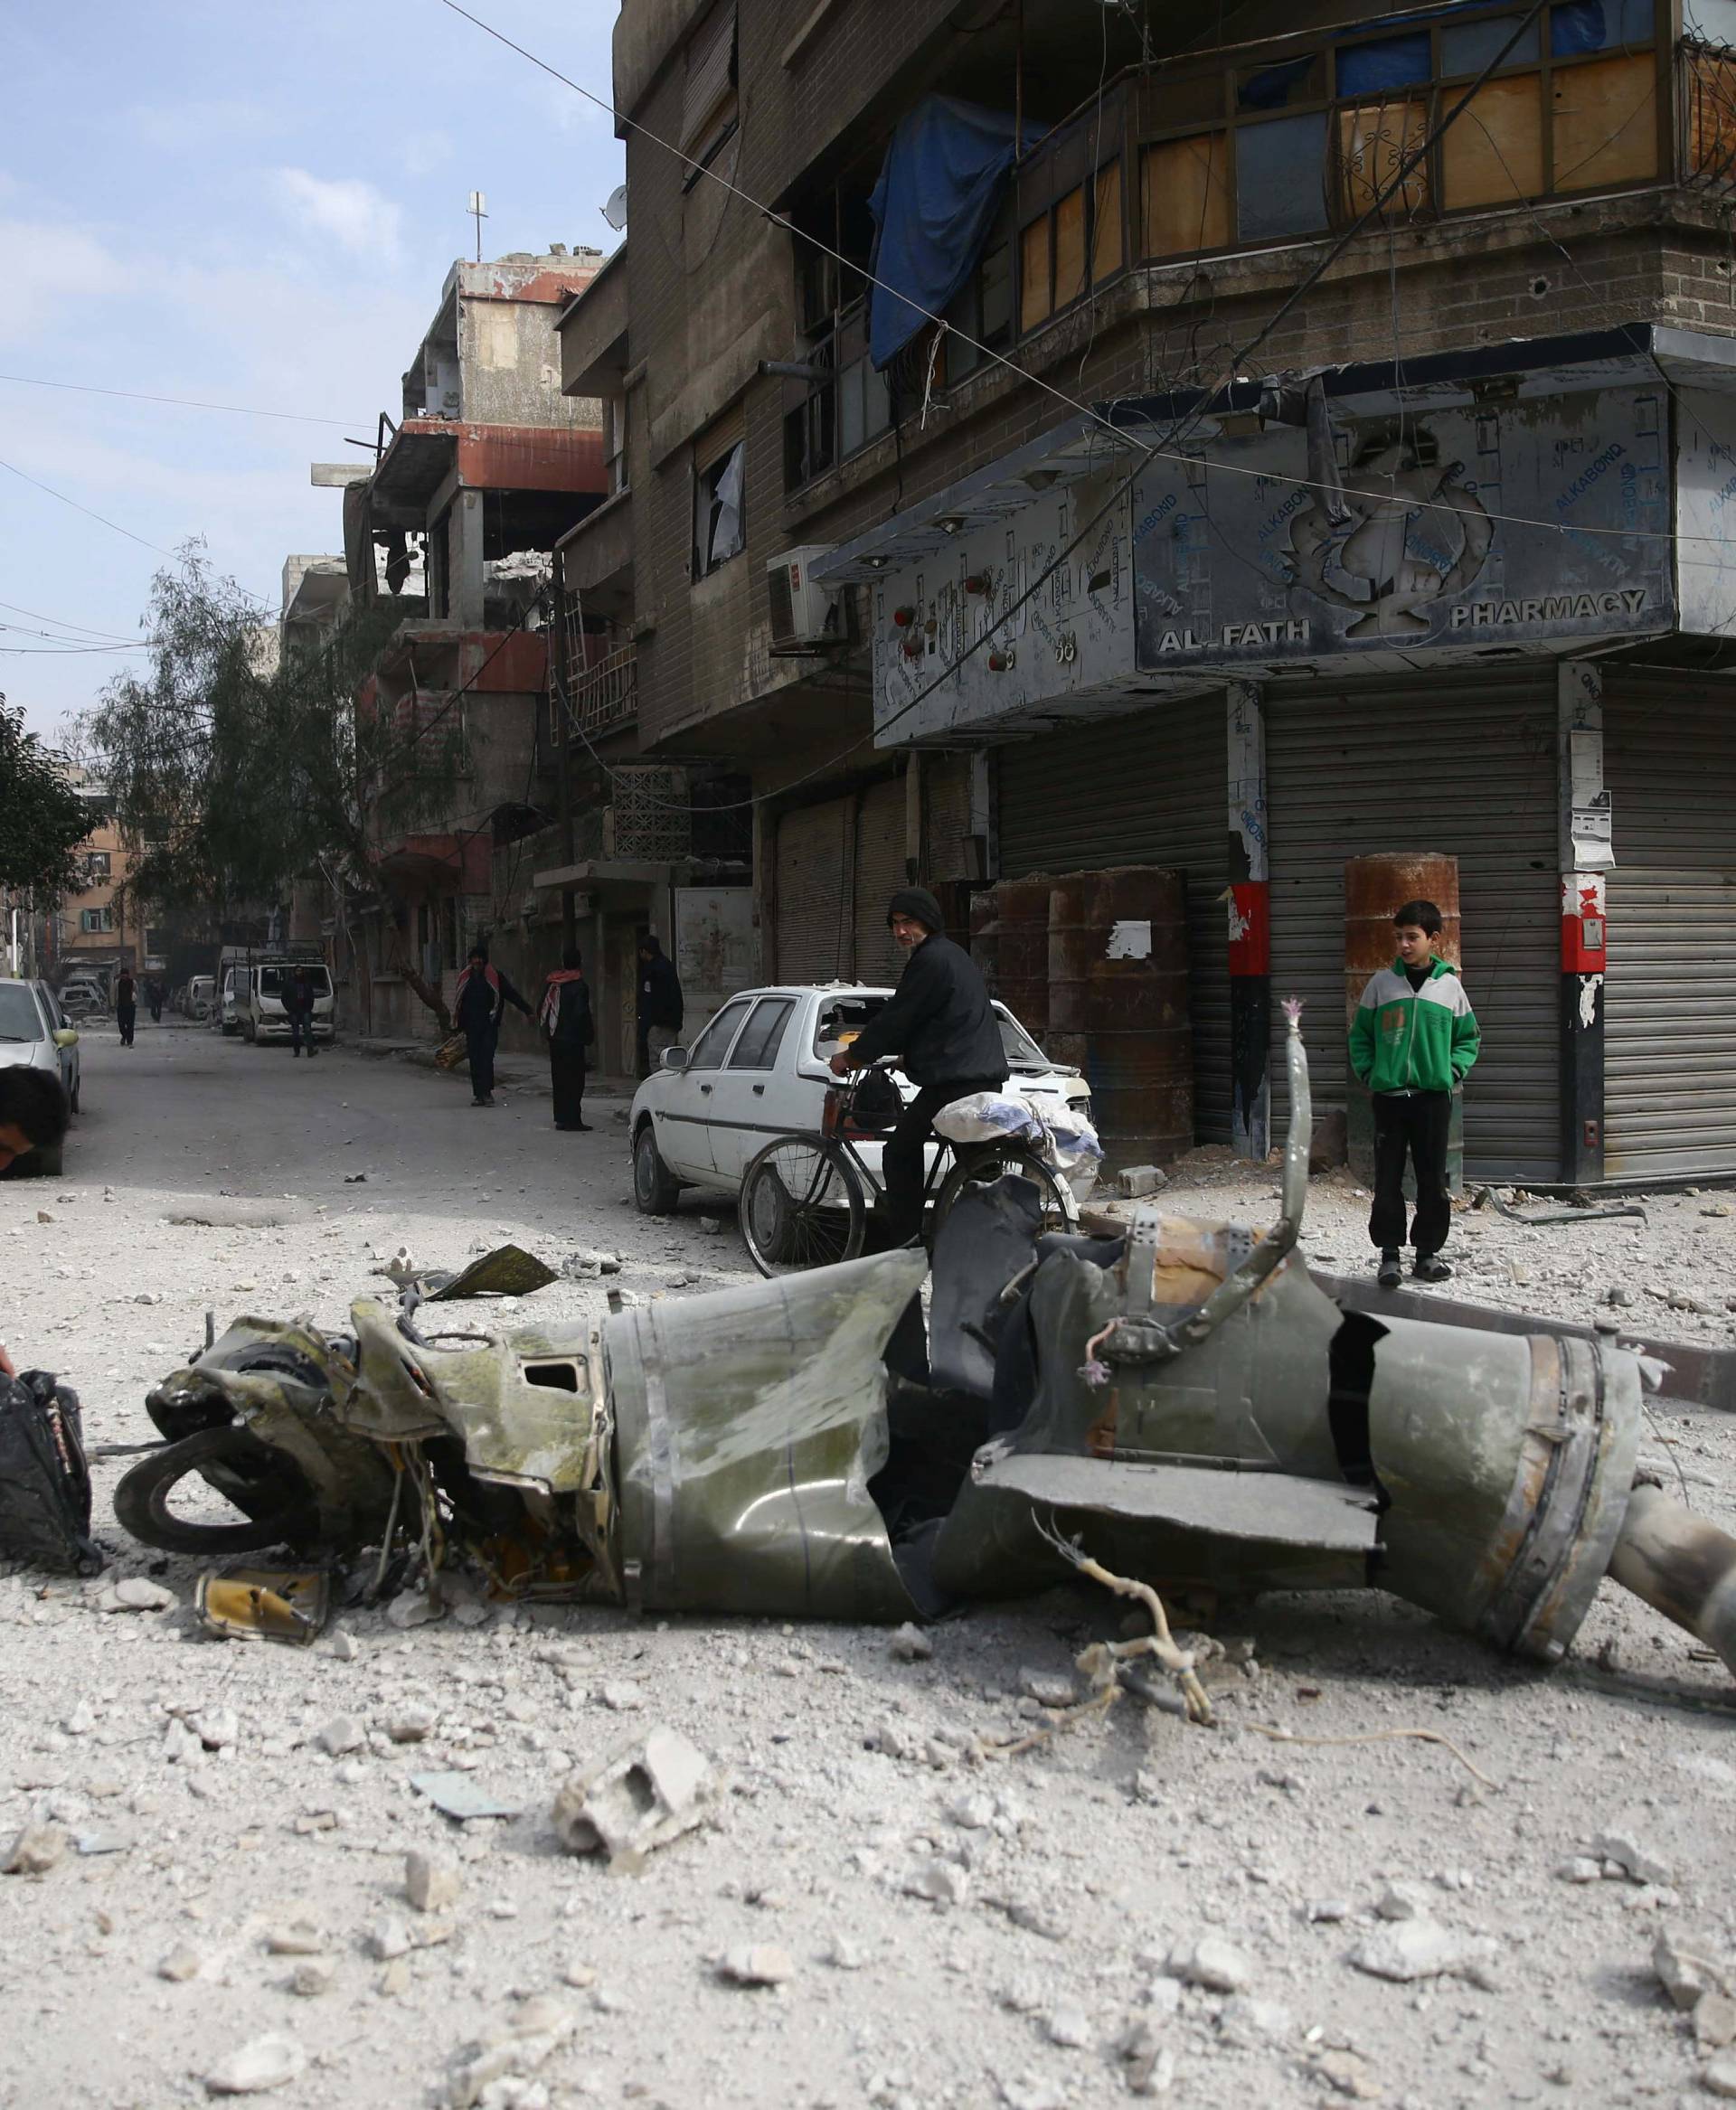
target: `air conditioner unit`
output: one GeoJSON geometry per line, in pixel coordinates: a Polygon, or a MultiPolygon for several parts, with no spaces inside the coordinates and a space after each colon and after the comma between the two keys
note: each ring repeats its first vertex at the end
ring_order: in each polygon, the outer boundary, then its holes
{"type": "Polygon", "coordinates": [[[810,563],[830,554],[834,544],[804,545],[784,552],[768,563],[768,580],[773,655],[786,655],[814,653],[849,643],[846,601],[843,589],[823,586],[808,578],[810,563]]]}

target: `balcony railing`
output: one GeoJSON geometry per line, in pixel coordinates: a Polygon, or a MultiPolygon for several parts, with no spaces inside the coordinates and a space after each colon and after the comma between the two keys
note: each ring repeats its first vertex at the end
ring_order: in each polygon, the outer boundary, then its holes
{"type": "Polygon", "coordinates": [[[569,706],[579,729],[589,737],[608,732],[634,720],[637,707],[637,647],[630,643],[576,673],[569,681],[569,706]]]}

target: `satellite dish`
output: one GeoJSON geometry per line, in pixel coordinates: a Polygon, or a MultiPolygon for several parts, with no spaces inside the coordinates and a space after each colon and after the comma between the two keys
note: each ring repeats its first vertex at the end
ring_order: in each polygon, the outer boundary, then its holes
{"type": "Polygon", "coordinates": [[[612,229],[619,231],[625,228],[627,221],[627,186],[623,183],[614,190],[606,203],[600,209],[602,215],[612,229]]]}

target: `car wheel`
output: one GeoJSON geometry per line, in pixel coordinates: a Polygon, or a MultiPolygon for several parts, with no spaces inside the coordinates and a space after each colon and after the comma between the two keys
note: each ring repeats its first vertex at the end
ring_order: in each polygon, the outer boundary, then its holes
{"type": "Polygon", "coordinates": [[[63,1144],[58,1143],[52,1146],[40,1146],[17,1162],[23,1168],[26,1176],[58,1177],[63,1173],[63,1144]]]}
{"type": "Polygon", "coordinates": [[[642,1126],[636,1140],[633,1161],[635,1201],[642,1214],[667,1215],[676,1208],[680,1185],[670,1173],[656,1147],[653,1125],[648,1119],[642,1126]]]}

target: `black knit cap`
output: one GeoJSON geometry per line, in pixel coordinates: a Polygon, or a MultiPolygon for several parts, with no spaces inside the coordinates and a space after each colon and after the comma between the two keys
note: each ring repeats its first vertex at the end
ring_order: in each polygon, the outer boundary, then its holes
{"type": "Polygon", "coordinates": [[[895,892],[889,904],[887,918],[889,925],[894,916],[902,915],[920,922],[932,933],[940,933],[944,928],[944,916],[937,899],[926,888],[910,887],[895,892]]]}

